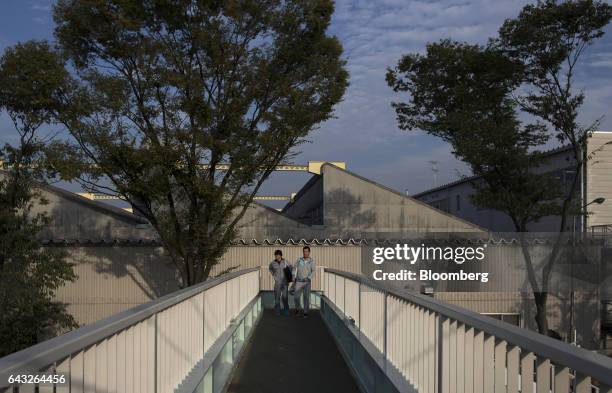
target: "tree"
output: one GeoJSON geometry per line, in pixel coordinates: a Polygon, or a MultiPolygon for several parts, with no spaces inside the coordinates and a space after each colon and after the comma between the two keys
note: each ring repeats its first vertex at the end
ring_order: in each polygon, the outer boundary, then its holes
{"type": "Polygon", "coordinates": [[[292,150],[320,123],[332,117],[333,107],[343,96],[348,78],[339,40],[326,34],[333,10],[332,0],[280,0],[216,2],[188,0],[144,1],[60,0],[55,4],[56,38],[75,71],[71,89],[64,89],[57,115],[75,141],[54,146],[55,167],[67,178],[76,177],[89,191],[117,195],[132,204],[136,213],[148,219],[180,273],[184,287],[205,280],[239,229],[239,223],[260,187],[276,165],[290,159],[292,150]]]}
{"type": "Polygon", "coordinates": [[[571,145],[576,157],[576,174],[582,170],[584,145],[597,122],[585,128],[577,123],[578,110],[584,99],[583,92],[575,93],[572,89],[575,68],[585,48],[604,34],[602,28],[609,22],[611,7],[602,2],[582,1],[562,2],[549,1],[525,7],[517,19],[506,21],[500,30],[500,37],[484,46],[455,43],[447,40],[428,45],[426,55],[410,54],[403,57],[396,68],[388,71],[387,81],[396,92],[407,91],[411,97],[408,103],[394,103],[400,127],[406,129],[421,129],[452,144],[455,155],[470,165],[474,174],[481,177],[483,183],[475,182],[474,203],[480,206],[502,211],[509,215],[520,237],[529,281],[533,291],[536,308],[536,322],[541,333],[548,334],[547,303],[550,275],[561,250],[568,215],[574,212],[578,175],[567,191],[553,177],[537,172],[544,156],[537,150],[551,135],[541,120],[549,124],[558,140],[571,145]],[[536,272],[523,234],[528,231],[528,225],[550,215],[560,216],[559,234],[543,268],[536,272]],[[519,110],[541,119],[531,124],[523,125],[517,120],[519,110]]]}
{"type": "MultiPolygon", "coordinates": [[[[396,68],[388,71],[387,82],[397,92],[404,91],[410,93],[411,101],[394,103],[400,127],[407,130],[421,129],[450,143],[455,156],[469,165],[471,172],[480,179],[472,182],[475,193],[470,197],[475,205],[504,212],[509,216],[517,232],[527,232],[529,224],[559,212],[558,199],[561,195],[556,180],[537,171],[544,157],[538,150],[548,139],[545,129],[540,123],[523,125],[517,118],[517,106],[511,95],[520,86],[524,69],[520,62],[513,61],[492,46],[470,45],[444,40],[438,43],[428,44],[425,55],[410,54],[403,57],[396,68]]],[[[533,289],[539,287],[535,270],[530,257],[526,262],[527,274],[533,289]]],[[[529,256],[525,241],[520,241],[525,255],[529,256]]]]}
{"type": "Polygon", "coordinates": [[[569,189],[561,199],[561,208],[559,214],[559,232],[547,262],[543,267],[540,287],[533,288],[538,310],[536,320],[541,331],[548,331],[546,308],[550,275],[562,249],[563,233],[568,230],[567,221],[571,214],[585,215],[587,201],[578,201],[579,179],[587,159],[586,150],[586,141],[599,124],[599,119],[586,126],[579,123],[578,118],[579,110],[584,101],[584,93],[574,88],[576,69],[586,49],[605,34],[603,29],[612,19],[612,6],[604,2],[589,0],[566,1],[546,0],[524,7],[517,18],[506,20],[500,29],[497,46],[511,58],[525,65],[524,84],[528,92],[516,100],[524,111],[540,118],[552,126],[554,134],[559,141],[571,147],[575,160],[574,171],[575,175],[569,189]]]}
{"type": "Polygon", "coordinates": [[[534,171],[542,163],[543,155],[535,149],[542,146],[548,139],[545,128],[539,123],[523,125],[517,118],[516,105],[511,95],[521,84],[524,68],[520,62],[513,61],[492,46],[471,45],[446,40],[428,44],[425,55],[409,54],[403,57],[396,68],[388,70],[387,83],[397,92],[408,92],[411,98],[409,102],[394,102],[400,128],[407,130],[423,130],[442,139],[451,144],[454,155],[469,165],[472,173],[483,180],[472,184],[475,188],[474,201],[478,206],[502,211],[508,214],[518,231],[527,231],[528,224],[556,212],[556,200],[560,195],[554,179],[534,171]]]}
{"type": "Polygon", "coordinates": [[[12,144],[7,143],[0,151],[2,170],[0,177],[0,357],[30,346],[63,330],[77,327],[74,319],[67,313],[63,304],[54,301],[54,292],[66,282],[75,279],[72,264],[66,261],[64,250],[41,246],[36,234],[50,221],[45,213],[32,213],[34,205],[45,203],[37,187],[43,176],[41,161],[43,142],[37,134],[39,128],[50,120],[51,91],[55,89],[56,83],[66,76],[62,64],[56,62],[55,56],[48,56],[49,48],[45,42],[27,42],[6,50],[0,61],[0,109],[5,110],[12,121],[19,135],[18,143],[12,144]],[[42,82],[34,85],[29,84],[33,80],[42,82]]]}

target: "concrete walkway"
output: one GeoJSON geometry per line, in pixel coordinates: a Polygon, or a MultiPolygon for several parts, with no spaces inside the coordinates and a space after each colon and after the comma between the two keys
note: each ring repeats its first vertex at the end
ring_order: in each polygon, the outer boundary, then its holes
{"type": "Polygon", "coordinates": [[[263,316],[246,347],[242,358],[238,365],[228,390],[231,393],[293,393],[360,392],[346,364],[322,319],[318,311],[312,311],[307,319],[300,316],[275,316],[271,310],[265,310],[263,316]]]}

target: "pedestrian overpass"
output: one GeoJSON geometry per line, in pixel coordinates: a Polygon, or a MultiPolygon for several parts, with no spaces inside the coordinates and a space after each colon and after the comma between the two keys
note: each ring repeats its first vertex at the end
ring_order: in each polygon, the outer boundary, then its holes
{"type": "Polygon", "coordinates": [[[344,392],[501,393],[612,393],[612,359],[422,295],[386,288],[361,276],[337,270],[320,268],[311,301],[317,309],[309,318],[273,316],[270,309],[272,299],[267,272],[254,268],[228,274],[179,291],[0,359],[0,392],[112,393],[279,392],[344,392]],[[19,379],[37,373],[64,375],[65,383],[20,384],[19,379]]]}

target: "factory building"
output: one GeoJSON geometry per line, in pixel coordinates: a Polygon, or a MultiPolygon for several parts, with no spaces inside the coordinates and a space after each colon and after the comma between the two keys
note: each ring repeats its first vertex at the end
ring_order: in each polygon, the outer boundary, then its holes
{"type": "MultiPolygon", "coordinates": [[[[485,284],[440,283],[433,286],[432,296],[529,329],[535,329],[533,303],[523,271],[520,248],[513,239],[493,239],[486,229],[465,219],[364,178],[337,165],[326,163],[320,166],[310,179],[281,211],[254,203],[242,220],[239,234],[212,274],[232,268],[262,267],[262,286],[269,287],[271,283],[265,269],[271,260],[274,249],[281,249],[288,260],[293,261],[300,255],[303,245],[308,244],[319,266],[366,274],[368,256],[374,246],[392,244],[401,239],[435,238],[442,242],[479,242],[488,246],[490,256],[487,267],[492,280],[485,284]],[[513,291],[495,290],[512,282],[513,291]]],[[[43,186],[43,192],[49,203],[38,208],[52,216],[51,224],[40,234],[44,244],[51,247],[66,247],[79,278],[58,291],[56,300],[64,302],[80,324],[87,324],[177,290],[178,282],[174,265],[165,255],[155,233],[146,220],[122,209],[51,186],[43,186]]],[[[581,345],[590,348],[601,348],[601,304],[598,297],[599,283],[587,283],[574,299],[581,305],[572,326],[579,332],[577,338],[581,345]]],[[[550,319],[551,327],[563,337],[570,337],[566,319],[571,302],[564,296],[552,296],[550,319]]],[[[390,265],[385,268],[391,272],[399,267],[390,265]]],[[[313,287],[320,287],[316,276],[313,287]]]]}
{"type": "MultiPolygon", "coordinates": [[[[582,231],[600,233],[608,231],[612,236],[612,132],[596,132],[587,140],[586,157],[583,173],[575,174],[575,160],[572,149],[568,146],[554,149],[548,152],[545,162],[540,168],[533,168],[536,172],[549,174],[559,179],[568,188],[577,174],[579,178],[580,189],[579,194],[580,204],[588,214],[584,217],[576,216],[568,220],[566,230],[580,232],[582,231]],[[600,201],[604,199],[601,204],[593,201],[600,201]]],[[[494,232],[513,232],[514,228],[510,218],[504,213],[489,209],[481,209],[473,204],[470,197],[474,192],[473,183],[479,181],[478,177],[468,176],[458,180],[417,193],[413,197],[434,207],[494,232]]],[[[559,217],[547,217],[529,227],[532,232],[559,232],[559,217]]]]}

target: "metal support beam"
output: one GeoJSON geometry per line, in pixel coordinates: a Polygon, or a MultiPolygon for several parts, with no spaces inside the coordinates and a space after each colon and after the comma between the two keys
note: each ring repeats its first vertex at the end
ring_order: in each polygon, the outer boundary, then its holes
{"type": "MultiPolygon", "coordinates": [[[[125,200],[119,196],[102,194],[90,193],[76,193],[85,198],[92,200],[125,200]]],[[[253,198],[254,200],[263,201],[288,201],[292,200],[295,195],[295,192],[290,195],[273,195],[269,196],[263,195],[260,196],[258,195],[253,198]]]]}
{"type": "MultiPolygon", "coordinates": [[[[277,165],[274,170],[277,171],[303,171],[308,172],[314,174],[321,174],[321,168],[323,164],[328,163],[334,165],[343,169],[346,169],[346,163],[337,161],[308,161],[307,165],[293,165],[287,164],[277,165]]],[[[216,164],[216,170],[222,171],[229,170],[230,164],[226,163],[216,164]]],[[[201,168],[207,169],[209,165],[203,164],[201,168]]]]}

